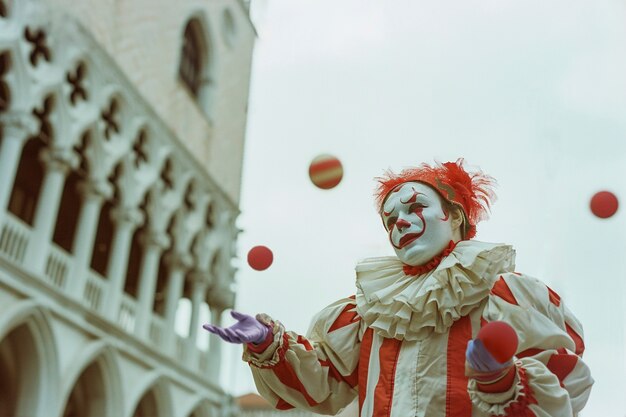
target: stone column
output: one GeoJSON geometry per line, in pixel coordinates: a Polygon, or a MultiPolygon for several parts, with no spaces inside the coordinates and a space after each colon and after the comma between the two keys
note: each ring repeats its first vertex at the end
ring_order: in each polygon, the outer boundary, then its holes
{"type": "Polygon", "coordinates": [[[188,348],[190,353],[193,352],[193,348],[195,348],[199,331],[199,319],[200,307],[205,297],[208,284],[208,274],[203,271],[196,271],[193,276],[192,299],[191,297],[192,306],[188,342],[188,348]]]}
{"type": "MultiPolygon", "coordinates": [[[[218,384],[221,370],[222,348],[223,343],[219,337],[213,334],[210,334],[209,339],[208,361],[209,367],[209,376],[212,381],[218,384]]],[[[210,306],[211,314],[211,324],[222,327],[222,314],[224,310],[221,306],[210,306]]]]}
{"type": "Polygon", "coordinates": [[[32,271],[38,273],[42,273],[48,256],[48,250],[56,222],[65,180],[67,173],[76,166],[78,161],[76,156],[71,149],[44,148],[40,157],[45,166],[45,173],[41,191],[38,199],[33,226],[33,235],[29,243],[27,257],[29,266],[32,271]]]}
{"type": "Polygon", "coordinates": [[[108,288],[104,311],[105,316],[115,322],[119,311],[126,275],[131,241],[134,230],[138,226],[143,222],[143,215],[139,209],[132,207],[117,207],[112,210],[111,216],[113,221],[116,225],[109,259],[107,267],[108,288]]]}
{"type": "Polygon", "coordinates": [[[24,112],[22,113],[5,113],[0,118],[0,122],[2,125],[2,140],[0,146],[0,185],[0,220],[3,218],[6,211],[10,195],[13,188],[23,146],[27,139],[33,136],[37,132],[36,122],[29,113],[24,112]]]}
{"type": "Polygon", "coordinates": [[[165,233],[153,231],[148,231],[140,237],[144,250],[140,269],[139,282],[139,288],[136,329],[135,330],[137,336],[141,338],[147,338],[149,332],[151,319],[153,312],[154,298],[160,258],[162,251],[169,246],[169,239],[165,233]]]}
{"type": "Polygon", "coordinates": [[[176,351],[175,339],[176,340],[175,324],[176,314],[178,303],[183,294],[184,282],[185,275],[187,271],[192,265],[192,257],[188,254],[167,253],[166,258],[166,263],[169,269],[166,293],[165,308],[165,335],[164,342],[165,346],[164,350],[175,355],[176,351]]]}
{"type": "Polygon", "coordinates": [[[70,293],[81,301],[84,297],[84,292],[86,284],[97,231],[97,227],[101,208],[104,201],[112,195],[112,188],[110,184],[104,180],[100,182],[88,181],[79,182],[78,190],[82,198],[82,203],[81,208],[77,222],[76,235],[73,242],[72,252],[74,257],[74,264],[71,278],[70,279],[71,284],[68,289],[70,293]]]}

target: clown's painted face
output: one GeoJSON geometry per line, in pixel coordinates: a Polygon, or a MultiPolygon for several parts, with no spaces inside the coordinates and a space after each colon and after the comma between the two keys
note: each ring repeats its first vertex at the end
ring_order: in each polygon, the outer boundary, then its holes
{"type": "Polygon", "coordinates": [[[452,220],[448,211],[444,209],[441,198],[435,190],[424,184],[417,182],[408,182],[398,186],[391,191],[384,204],[381,216],[389,235],[389,239],[399,259],[404,263],[412,266],[423,265],[442,252],[453,238],[453,231],[452,220]]]}

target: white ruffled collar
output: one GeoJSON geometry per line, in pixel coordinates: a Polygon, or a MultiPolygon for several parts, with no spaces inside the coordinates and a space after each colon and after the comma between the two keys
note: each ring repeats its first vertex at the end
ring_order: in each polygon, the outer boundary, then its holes
{"type": "Polygon", "coordinates": [[[356,297],[357,311],[366,325],[372,328],[383,337],[410,340],[421,340],[429,336],[432,332],[443,333],[447,331],[456,319],[466,315],[480,304],[488,294],[499,274],[514,271],[515,252],[510,245],[488,243],[473,241],[460,241],[449,256],[448,254],[434,270],[418,276],[404,275],[402,262],[396,257],[379,257],[366,259],[357,264],[356,297]]]}

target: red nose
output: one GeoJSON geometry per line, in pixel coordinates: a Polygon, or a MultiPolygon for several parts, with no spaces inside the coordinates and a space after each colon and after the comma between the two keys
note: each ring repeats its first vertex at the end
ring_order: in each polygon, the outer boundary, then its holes
{"type": "Polygon", "coordinates": [[[411,224],[407,221],[403,219],[399,219],[396,223],[396,227],[400,230],[411,226],[411,224]]]}

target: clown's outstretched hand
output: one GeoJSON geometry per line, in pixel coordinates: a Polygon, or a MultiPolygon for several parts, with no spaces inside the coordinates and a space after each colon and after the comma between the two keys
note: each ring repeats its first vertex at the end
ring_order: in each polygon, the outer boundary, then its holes
{"type": "Polygon", "coordinates": [[[271,329],[266,325],[262,323],[252,316],[237,312],[233,310],[230,315],[238,322],[230,327],[224,328],[205,323],[202,328],[218,336],[222,339],[230,343],[245,344],[251,343],[258,344],[264,342],[271,333],[271,329]]]}

